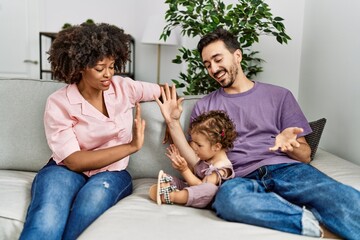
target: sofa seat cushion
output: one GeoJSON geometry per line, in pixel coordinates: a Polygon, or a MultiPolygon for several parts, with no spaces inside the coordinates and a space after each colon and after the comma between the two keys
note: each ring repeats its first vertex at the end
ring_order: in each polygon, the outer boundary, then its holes
{"type": "Polygon", "coordinates": [[[320,148],[319,147],[316,154],[314,160],[310,163],[312,165],[329,176],[333,178],[338,181],[351,186],[360,191],[360,166],[349,161],[343,159],[320,148]]]}
{"type": "Polygon", "coordinates": [[[26,216],[26,212],[30,201],[30,191],[32,182],[34,177],[36,173],[32,172],[15,171],[7,170],[0,170],[0,235],[0,239],[12,239],[14,238],[9,236],[19,236],[20,233],[23,227],[24,220],[26,216]]]}
{"type": "Polygon", "coordinates": [[[155,178],[134,179],[134,193],[122,200],[102,215],[80,236],[79,240],[99,239],[103,239],[106,231],[106,240],[117,239],[130,239],[134,240],[153,239],[189,240],[210,239],[233,239],[235,235],[237,239],[242,239],[263,240],[265,235],[267,239],[287,240],[290,239],[294,240],[313,239],[313,238],[290,234],[260,227],[239,223],[227,222],[217,217],[213,211],[175,205],[158,205],[148,197],[148,193],[150,186],[156,182],[155,178]]]}

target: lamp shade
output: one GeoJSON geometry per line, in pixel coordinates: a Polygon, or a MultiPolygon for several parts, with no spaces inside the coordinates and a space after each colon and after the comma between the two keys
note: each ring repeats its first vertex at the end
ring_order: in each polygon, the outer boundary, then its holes
{"type": "Polygon", "coordinates": [[[146,24],[142,39],[142,43],[149,44],[173,45],[178,45],[179,43],[177,36],[174,32],[164,41],[163,39],[160,39],[160,37],[166,24],[164,17],[165,16],[159,15],[153,15],[151,16],[150,16],[146,24]]]}

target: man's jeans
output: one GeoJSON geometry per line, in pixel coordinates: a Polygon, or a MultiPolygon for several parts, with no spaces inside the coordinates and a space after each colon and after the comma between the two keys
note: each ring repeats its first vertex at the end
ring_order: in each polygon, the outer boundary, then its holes
{"type": "Polygon", "coordinates": [[[52,159],[44,168],[39,171],[34,180],[31,191],[32,198],[29,206],[25,224],[20,239],[53,239],[75,239],[98,217],[121,199],[131,194],[132,190],[132,182],[130,174],[125,170],[121,171],[103,172],[94,175],[89,178],[81,173],[77,173],[70,170],[64,166],[58,166],[52,159]]]}
{"type": "Polygon", "coordinates": [[[310,165],[301,163],[295,163],[293,164],[284,164],[265,166],[260,168],[254,172],[243,178],[238,177],[227,181],[220,187],[212,207],[214,208],[218,216],[229,221],[240,222],[270,228],[292,233],[313,236],[319,236],[321,232],[316,233],[316,227],[314,232],[314,226],[318,227],[318,221],[331,231],[347,239],[359,239],[360,233],[360,192],[351,187],[338,182],[329,177],[310,165]],[[313,215],[317,219],[310,219],[313,215]],[[315,221],[315,225],[310,223],[315,221]]]}

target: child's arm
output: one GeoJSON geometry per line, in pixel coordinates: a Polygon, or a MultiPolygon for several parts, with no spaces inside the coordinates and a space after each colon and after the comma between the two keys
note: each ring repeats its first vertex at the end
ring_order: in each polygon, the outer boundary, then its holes
{"type": "Polygon", "coordinates": [[[177,99],[176,94],[176,89],[174,85],[170,90],[168,84],[165,84],[165,88],[161,87],[161,92],[162,102],[157,98],[155,99],[160,108],[162,114],[168,127],[172,140],[179,150],[182,156],[184,156],[186,160],[192,167],[196,164],[197,160],[197,156],[193,150],[190,146],[186,138],[180,123],[180,118],[182,111],[182,104],[183,98],[177,99]]]}
{"type": "MultiPolygon", "coordinates": [[[[209,175],[204,177],[202,180],[197,177],[194,174],[189,168],[188,168],[181,172],[181,174],[189,185],[191,186],[198,185],[204,183],[212,183],[215,185],[219,185],[220,179],[219,175],[215,172],[213,172],[209,175]]],[[[229,174],[226,170],[220,169],[222,170],[219,170],[220,175],[224,178],[226,178],[229,174]]],[[[181,157],[180,154],[179,157],[181,157]]]]}
{"type": "MultiPolygon", "coordinates": [[[[218,185],[220,180],[218,175],[214,172],[209,175],[204,177],[204,180],[203,178],[202,183],[212,183],[216,185],[218,185]]],[[[220,173],[223,177],[224,170],[220,170],[220,173]]]]}
{"type": "Polygon", "coordinates": [[[215,168],[216,166],[218,170],[217,171],[213,170],[211,174],[204,177],[202,181],[203,183],[207,182],[212,183],[218,186],[221,179],[219,178],[223,178],[225,179],[229,177],[232,173],[228,168],[221,168],[232,163],[229,161],[226,162],[221,163],[223,164],[215,164],[215,168]],[[220,168],[222,169],[219,169],[220,168]]]}
{"type": "Polygon", "coordinates": [[[181,172],[181,174],[185,180],[188,184],[189,186],[193,186],[202,184],[203,183],[201,179],[200,179],[195,175],[194,174],[188,167],[185,171],[181,172]]]}

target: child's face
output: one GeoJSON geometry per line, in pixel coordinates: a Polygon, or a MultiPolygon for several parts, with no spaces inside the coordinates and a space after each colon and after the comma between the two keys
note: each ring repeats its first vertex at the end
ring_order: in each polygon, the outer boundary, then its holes
{"type": "Polygon", "coordinates": [[[207,138],[204,134],[198,133],[191,133],[191,137],[192,141],[191,140],[190,145],[200,159],[205,161],[210,159],[214,156],[216,152],[214,147],[207,138]]]}

